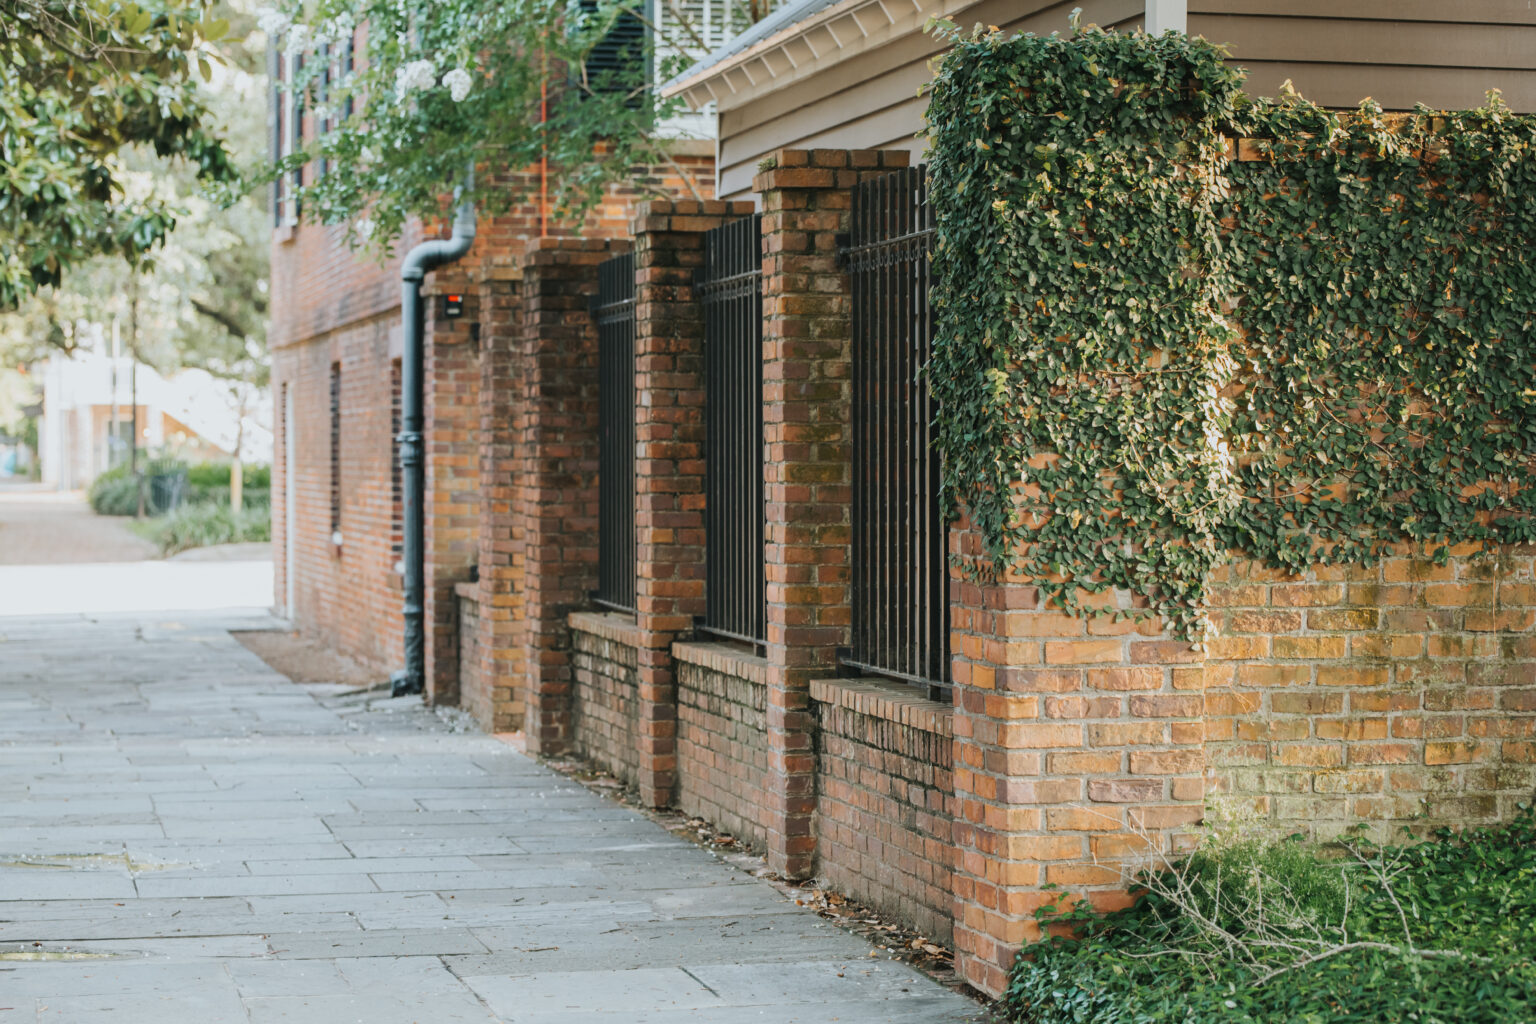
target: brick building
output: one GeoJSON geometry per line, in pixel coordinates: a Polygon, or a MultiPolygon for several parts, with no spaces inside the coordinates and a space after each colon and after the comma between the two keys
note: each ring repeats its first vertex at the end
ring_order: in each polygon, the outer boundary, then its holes
{"type": "MultiPolygon", "coordinates": [[[[1220,636],[1199,651],[1147,623],[1069,617],[1042,606],[1029,579],[980,585],[950,572],[947,555],[976,549],[970,528],[938,518],[924,396],[912,380],[926,343],[926,203],[908,149],[820,148],[773,148],[728,179],[735,146],[757,145],[780,94],[738,83],[750,110],[720,139],[722,200],[615,201],[582,236],[539,236],[534,209],[486,225],[469,257],[429,278],[427,295],[465,295],[462,320],[429,305],[426,370],[428,699],[462,703],[488,729],[523,728],[532,752],[583,754],[636,786],[646,801],[705,816],[766,853],[774,871],[828,882],[955,945],[964,977],[995,994],[1051,883],[1079,890],[1104,907],[1124,901],[1123,861],[1185,844],[1213,789],[1237,795],[1279,825],[1329,834],[1354,821],[1487,821],[1510,813],[1536,783],[1536,551],[1458,549],[1444,566],[1405,550],[1377,565],[1286,576],[1237,561],[1214,586],[1220,636]]],[[[399,660],[398,493],[390,463],[398,358],[397,275],[352,262],[322,228],[279,229],[274,245],[278,602],[301,627],[386,670],[399,660]]],[[[677,86],[721,96],[737,61],[777,62],[776,52],[860,5],[801,4],[677,86]]],[[[920,9],[902,30],[864,35],[912,59],[920,9]]],[[[783,74],[799,90],[838,62],[821,53],[783,74]]]]}

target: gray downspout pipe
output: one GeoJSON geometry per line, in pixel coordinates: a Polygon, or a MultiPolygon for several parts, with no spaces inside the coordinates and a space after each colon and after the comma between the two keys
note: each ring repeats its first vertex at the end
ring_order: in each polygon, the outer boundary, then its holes
{"type": "MultiPolygon", "coordinates": [[[[391,675],[392,696],[425,692],[424,633],[424,492],[423,439],[424,313],[421,303],[421,284],[427,272],[458,259],[470,249],[476,234],[476,215],[472,200],[459,203],[450,239],[421,242],[407,254],[402,269],[403,350],[402,355],[401,433],[397,437],[402,475],[404,598],[403,602],[405,667],[391,675]]],[[[472,170],[467,190],[474,188],[472,170]]]]}

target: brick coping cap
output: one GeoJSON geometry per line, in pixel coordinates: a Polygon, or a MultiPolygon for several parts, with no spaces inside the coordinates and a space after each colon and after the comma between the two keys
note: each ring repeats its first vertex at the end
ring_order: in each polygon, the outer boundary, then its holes
{"type": "Polygon", "coordinates": [[[810,695],[813,701],[828,705],[840,706],[861,714],[945,736],[952,736],[953,706],[930,700],[902,683],[867,680],[824,679],[810,681],[810,695]]]}
{"type": "Polygon", "coordinates": [[[642,632],[632,616],[616,612],[600,612],[578,611],[570,613],[567,621],[571,629],[638,649],[644,646],[642,632]]]}
{"type": "Polygon", "coordinates": [[[714,642],[690,642],[678,641],[672,645],[672,655],[678,661],[694,665],[760,685],[766,685],[769,663],[766,659],[747,652],[734,645],[714,642]]]}

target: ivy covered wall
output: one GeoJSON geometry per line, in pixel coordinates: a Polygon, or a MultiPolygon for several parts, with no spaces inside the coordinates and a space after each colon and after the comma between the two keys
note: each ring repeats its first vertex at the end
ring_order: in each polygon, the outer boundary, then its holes
{"type": "Polygon", "coordinates": [[[1293,573],[1330,565],[1365,565],[1410,546],[1443,563],[1455,543],[1525,544],[1536,538],[1536,262],[1536,118],[1512,115],[1493,98],[1480,110],[1385,117],[1369,101],[1345,116],[1292,97],[1253,101],[1215,46],[1196,38],[1112,34],[1089,27],[1068,38],[979,33],[957,40],[933,83],[928,132],[939,239],[933,260],[940,335],[928,380],[938,401],[946,499],[982,538],[981,567],[1032,581],[1064,609],[1161,617],[1180,637],[1206,638],[1212,572],[1235,555],[1293,573]]]}

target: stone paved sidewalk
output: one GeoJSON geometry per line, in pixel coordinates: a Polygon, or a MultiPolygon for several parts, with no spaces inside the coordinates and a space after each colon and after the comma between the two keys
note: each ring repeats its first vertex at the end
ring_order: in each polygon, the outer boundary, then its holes
{"type": "Polygon", "coordinates": [[[962,1022],[981,1020],[977,1007],[786,900],[774,889],[486,736],[454,732],[416,703],[363,701],[292,684],[231,639],[226,629],[253,625],[210,617],[161,619],[0,619],[0,1021],[136,1024],[381,1024],[483,1022],[577,1024],[962,1022]]]}

